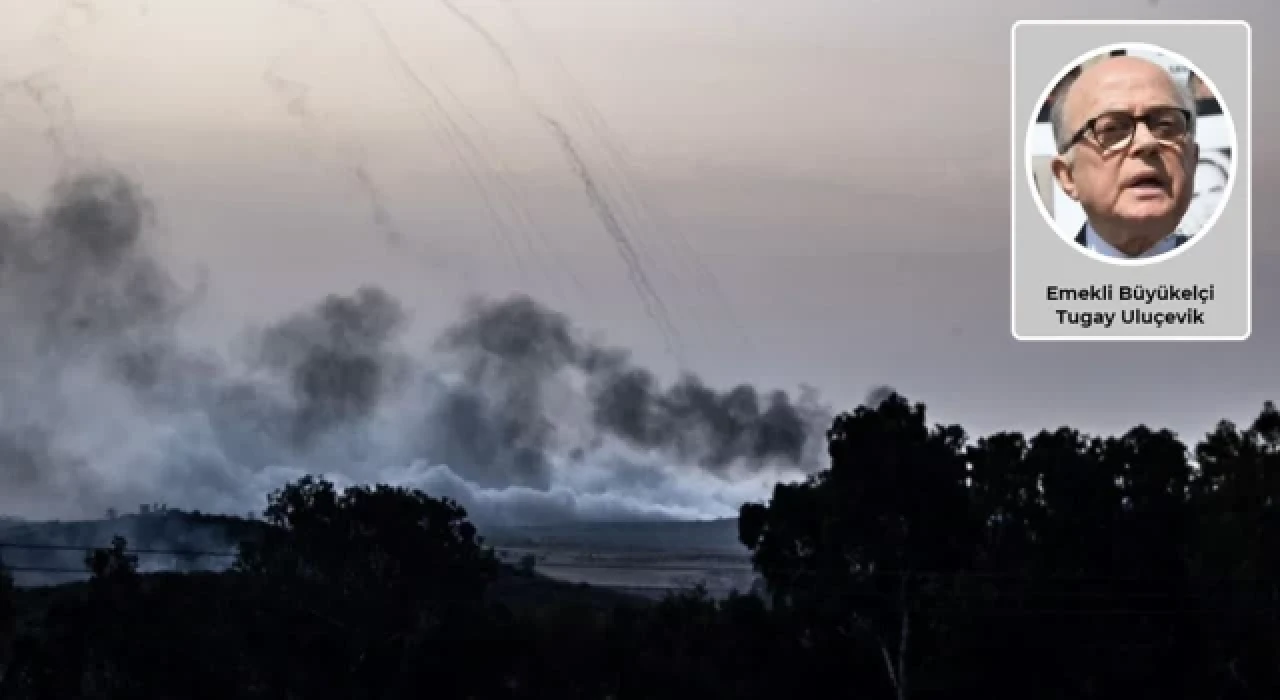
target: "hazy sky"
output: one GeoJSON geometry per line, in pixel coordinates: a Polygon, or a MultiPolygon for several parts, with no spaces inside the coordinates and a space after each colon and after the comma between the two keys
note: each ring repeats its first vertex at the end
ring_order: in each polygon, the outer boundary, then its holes
{"type": "MultiPolygon", "coordinates": [[[[1253,23],[1255,65],[1277,65],[1280,8],[1273,0],[892,2],[860,0],[457,0],[512,58],[519,84],[484,39],[437,1],[105,0],[46,2],[2,0],[0,9],[0,191],[35,204],[69,158],[101,159],[135,176],[158,205],[162,245],[178,271],[210,270],[214,295],[201,328],[218,335],[367,282],[381,283],[415,309],[425,331],[451,320],[464,294],[529,291],[667,373],[674,370],[609,238],[535,108],[563,122],[606,191],[651,203],[654,226],[629,215],[640,256],[677,322],[688,365],[714,383],[814,384],[840,407],[855,405],[872,385],[888,383],[977,432],[1072,425],[1110,433],[1143,421],[1172,426],[1194,439],[1222,416],[1245,421],[1280,388],[1269,359],[1280,338],[1280,311],[1270,305],[1280,290],[1280,245],[1267,226],[1280,215],[1277,128],[1261,117],[1255,128],[1255,314],[1253,339],[1243,344],[1020,344],[1008,333],[1008,26],[1018,18],[1240,18],[1253,23]],[[405,244],[393,246],[373,218],[374,203],[354,175],[362,167],[405,244]],[[627,168],[610,168],[610,153],[626,155],[627,168]],[[292,115],[285,102],[306,94],[292,115]]],[[[1255,72],[1255,115],[1280,112],[1270,71],[1255,72]]]]}

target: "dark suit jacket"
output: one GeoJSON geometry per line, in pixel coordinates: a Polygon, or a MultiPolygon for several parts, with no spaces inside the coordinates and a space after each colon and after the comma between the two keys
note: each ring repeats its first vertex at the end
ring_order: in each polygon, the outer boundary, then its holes
{"type": "MultiPolygon", "coordinates": [[[[1086,234],[1087,224],[1082,226],[1075,240],[1077,244],[1088,247],[1086,234]]],[[[1175,248],[1182,245],[1188,241],[1189,237],[1183,234],[1175,234],[1175,248]]]]}

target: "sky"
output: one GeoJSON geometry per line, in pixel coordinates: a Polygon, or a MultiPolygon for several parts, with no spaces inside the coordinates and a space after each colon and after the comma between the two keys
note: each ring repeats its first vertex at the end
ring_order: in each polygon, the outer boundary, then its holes
{"type": "MultiPolygon", "coordinates": [[[[1245,343],[1017,343],[1009,333],[1008,27],[1023,18],[1246,19],[1253,27],[1255,66],[1276,65],[1280,7],[1271,0],[988,2],[825,0],[457,0],[455,6],[502,48],[497,51],[444,3],[432,0],[220,0],[32,2],[0,0],[0,192],[37,206],[61,168],[84,161],[108,163],[136,179],[156,205],[160,247],[175,271],[209,274],[211,295],[192,331],[218,338],[367,282],[379,283],[410,306],[423,337],[452,320],[467,295],[529,292],[669,377],[683,366],[718,384],[815,385],[836,408],[852,408],[876,385],[888,384],[930,407],[934,420],[960,423],[975,433],[1073,426],[1110,435],[1140,423],[1171,427],[1194,441],[1223,417],[1246,422],[1280,389],[1270,365],[1279,334],[1280,242],[1268,232],[1280,204],[1266,194],[1280,184],[1278,127],[1261,118],[1255,128],[1254,336],[1245,343]],[[611,238],[540,113],[564,125],[600,184],[635,204],[630,232],[643,267],[672,316],[680,352],[668,353],[611,238]]],[[[1270,72],[1257,71],[1254,115],[1280,111],[1270,72]]]]}

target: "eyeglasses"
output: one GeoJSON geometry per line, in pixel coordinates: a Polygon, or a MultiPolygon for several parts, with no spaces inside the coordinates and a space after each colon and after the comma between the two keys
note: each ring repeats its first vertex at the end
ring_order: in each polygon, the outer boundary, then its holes
{"type": "Polygon", "coordinates": [[[1182,108],[1161,107],[1149,110],[1146,114],[1139,116],[1124,112],[1107,112],[1094,117],[1086,122],[1060,150],[1064,153],[1087,136],[1106,153],[1128,147],[1136,131],[1138,122],[1144,123],[1155,139],[1166,142],[1179,142],[1187,136],[1192,115],[1190,111],[1182,108]]]}

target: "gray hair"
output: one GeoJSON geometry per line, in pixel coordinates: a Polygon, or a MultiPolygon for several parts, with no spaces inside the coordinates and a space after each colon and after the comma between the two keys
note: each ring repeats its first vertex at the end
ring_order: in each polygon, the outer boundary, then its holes
{"type": "MultiPolygon", "coordinates": [[[[1064,80],[1051,107],[1050,119],[1055,146],[1060,154],[1067,155],[1068,147],[1067,142],[1074,134],[1067,130],[1066,117],[1066,104],[1068,95],[1071,89],[1082,74],[1083,70],[1064,80]]],[[[1191,115],[1188,124],[1189,133],[1194,136],[1196,132],[1197,110],[1197,102],[1188,84],[1180,82],[1169,73],[1170,80],[1174,88],[1176,99],[1191,115]]]]}

